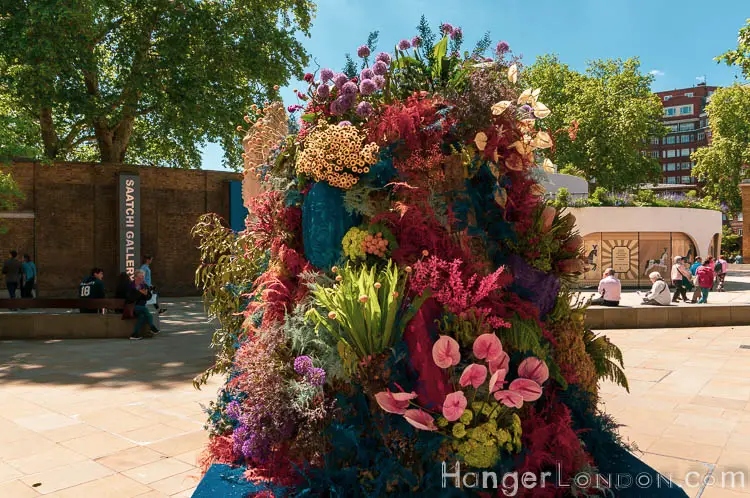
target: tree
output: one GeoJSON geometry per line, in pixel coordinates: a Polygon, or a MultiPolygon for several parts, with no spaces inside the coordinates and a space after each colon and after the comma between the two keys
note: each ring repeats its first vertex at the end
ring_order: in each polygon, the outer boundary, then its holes
{"type": "Polygon", "coordinates": [[[724,62],[730,66],[736,65],[740,68],[745,78],[750,80],[750,19],[746,19],[746,25],[739,30],[738,37],[738,46],[736,50],[730,50],[714,59],[718,62],[724,62]]]}
{"type": "Polygon", "coordinates": [[[582,74],[572,70],[554,55],[545,55],[538,58],[521,76],[527,86],[542,89],[540,100],[553,112],[540,123],[554,135],[555,146],[550,150],[550,159],[561,167],[572,166],[584,173],[588,181],[610,190],[620,190],[657,179],[660,175],[659,162],[640,153],[651,137],[664,135],[666,131],[660,120],[663,112],[658,97],[651,93],[652,76],[641,72],[638,58],[623,60],[598,60],[589,62],[586,72],[582,74]]]}
{"type": "Polygon", "coordinates": [[[228,164],[239,163],[239,147],[235,127],[242,124],[242,110],[275,94],[274,85],[286,83],[292,75],[300,75],[308,58],[296,34],[308,34],[314,8],[310,0],[87,0],[72,2],[60,0],[10,0],[0,3],[0,93],[6,95],[14,111],[36,124],[44,156],[51,159],[76,159],[94,144],[101,162],[130,162],[193,166],[200,165],[200,147],[209,140],[222,143],[228,164]]]}
{"type": "MultiPolygon", "coordinates": [[[[23,195],[9,172],[0,171],[0,211],[11,211],[16,207],[19,200],[23,199],[23,195]]],[[[7,228],[0,222],[0,234],[7,233],[7,228]]]]}
{"type": "Polygon", "coordinates": [[[690,156],[696,164],[693,170],[694,174],[703,184],[704,191],[728,206],[730,212],[735,213],[741,211],[742,205],[739,183],[748,176],[746,169],[750,161],[750,87],[735,84],[734,86],[717,89],[711,97],[711,101],[705,110],[708,114],[711,133],[711,143],[709,147],[699,148],[690,156]]]}

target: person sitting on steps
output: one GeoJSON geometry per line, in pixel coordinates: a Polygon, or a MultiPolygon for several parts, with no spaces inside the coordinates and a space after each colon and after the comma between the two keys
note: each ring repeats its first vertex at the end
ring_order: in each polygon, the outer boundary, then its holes
{"type": "Polygon", "coordinates": [[[616,277],[614,268],[607,268],[604,273],[603,277],[599,284],[598,291],[601,296],[600,298],[593,299],[591,303],[593,305],[598,305],[615,307],[619,305],[621,290],[621,282],[616,277]]]}
{"type": "Polygon", "coordinates": [[[668,285],[659,272],[653,272],[648,275],[652,283],[652,289],[644,295],[639,292],[637,294],[643,298],[642,304],[652,305],[667,306],[670,304],[670,293],[668,285]]]}

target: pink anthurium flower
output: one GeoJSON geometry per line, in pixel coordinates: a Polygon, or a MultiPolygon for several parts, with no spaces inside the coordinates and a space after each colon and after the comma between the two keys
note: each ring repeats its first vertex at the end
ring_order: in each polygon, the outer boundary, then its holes
{"type": "Polygon", "coordinates": [[[497,360],[489,362],[489,369],[491,374],[494,374],[497,370],[502,369],[509,371],[509,356],[504,350],[497,360]]]}
{"type": "Polygon", "coordinates": [[[416,428],[421,430],[432,431],[437,430],[432,416],[420,409],[411,409],[405,411],[404,416],[407,422],[416,428]]]}
{"type": "Polygon", "coordinates": [[[541,397],[542,389],[540,385],[533,380],[521,378],[517,378],[511,382],[508,388],[509,391],[515,392],[521,395],[524,401],[528,402],[535,401],[541,397]]]}
{"type": "Polygon", "coordinates": [[[479,359],[485,359],[489,362],[496,361],[500,358],[503,352],[501,341],[494,333],[488,333],[478,336],[473,345],[473,354],[479,359]]]}
{"type": "Polygon", "coordinates": [[[440,336],[433,346],[432,353],[433,359],[436,365],[441,368],[448,368],[459,363],[460,357],[459,344],[452,338],[448,336],[440,336]]]}
{"type": "Polygon", "coordinates": [[[494,393],[495,399],[503,404],[508,407],[522,408],[523,402],[523,398],[521,394],[514,391],[506,390],[504,391],[498,391],[494,393]]]}
{"type": "Polygon", "coordinates": [[[402,392],[400,393],[394,393],[389,390],[375,394],[376,401],[383,410],[389,413],[400,414],[404,414],[409,406],[409,400],[416,398],[417,394],[413,392],[409,393],[402,392]]]}
{"type": "Polygon", "coordinates": [[[467,399],[462,391],[457,391],[447,395],[443,405],[442,412],[444,417],[451,422],[458,420],[463,414],[467,405],[467,399]]]}
{"type": "Polygon", "coordinates": [[[541,216],[542,222],[542,233],[546,233],[551,229],[554,219],[556,213],[556,209],[552,206],[548,206],[543,209],[541,216]]]}
{"type": "Polygon", "coordinates": [[[484,365],[476,364],[476,363],[468,366],[463,372],[460,378],[459,383],[462,387],[466,387],[468,385],[472,385],[476,389],[486,380],[487,374],[487,369],[484,365]]]}
{"type": "Polygon", "coordinates": [[[507,374],[507,370],[503,369],[499,369],[491,376],[488,387],[490,394],[500,389],[504,382],[505,377],[507,374]]]}
{"type": "Polygon", "coordinates": [[[549,377],[549,370],[545,362],[535,357],[529,357],[522,361],[518,369],[518,376],[524,378],[529,379],[534,381],[541,386],[549,377]]]}

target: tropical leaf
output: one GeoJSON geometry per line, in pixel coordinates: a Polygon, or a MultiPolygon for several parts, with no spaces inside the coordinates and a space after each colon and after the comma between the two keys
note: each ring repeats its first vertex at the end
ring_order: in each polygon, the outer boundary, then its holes
{"type": "Polygon", "coordinates": [[[611,381],[623,387],[629,392],[629,386],[626,375],[622,369],[624,368],[624,360],[621,350],[615,345],[605,336],[597,336],[591,329],[586,329],[584,335],[584,340],[587,352],[592,358],[598,378],[603,378],[611,381]]]}

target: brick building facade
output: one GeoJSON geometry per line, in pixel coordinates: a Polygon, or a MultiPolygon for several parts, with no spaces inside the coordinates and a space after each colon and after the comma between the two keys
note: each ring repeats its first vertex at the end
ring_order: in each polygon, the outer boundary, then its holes
{"type": "Polygon", "coordinates": [[[29,253],[35,260],[39,270],[38,289],[40,297],[70,297],[76,294],[78,284],[93,266],[103,267],[108,295],[113,294],[118,273],[118,175],[124,173],[139,174],[141,197],[141,254],[152,254],[155,258],[153,266],[153,281],[163,295],[198,295],[193,279],[199,253],[190,233],[199,216],[207,212],[216,212],[228,220],[230,208],[229,183],[241,179],[240,174],[197,170],[83,163],[57,163],[52,165],[18,161],[8,168],[26,197],[14,213],[0,213],[0,222],[9,230],[0,236],[0,248],[3,260],[10,249],[16,249],[20,254],[29,253]]]}
{"type": "Polygon", "coordinates": [[[710,140],[707,116],[705,110],[711,96],[717,87],[706,85],[702,83],[694,87],[667,91],[657,92],[664,109],[663,122],[670,130],[664,138],[653,138],[646,153],[659,160],[662,170],[662,184],[675,186],[675,190],[684,190],[684,185],[695,186],[697,182],[692,173],[693,163],[689,155],[698,148],[707,146],[710,140]]]}

